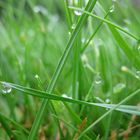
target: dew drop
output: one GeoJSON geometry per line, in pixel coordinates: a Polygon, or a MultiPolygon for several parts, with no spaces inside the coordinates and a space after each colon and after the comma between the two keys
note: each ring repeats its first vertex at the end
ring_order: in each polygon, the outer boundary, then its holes
{"type": "Polygon", "coordinates": [[[88,63],[88,59],[86,55],[87,54],[83,54],[81,57],[83,63],[86,64],[88,63]]]}
{"type": "Polygon", "coordinates": [[[140,54],[140,44],[138,47],[138,51],[140,54]]]}
{"type": "Polygon", "coordinates": [[[12,90],[11,86],[7,83],[5,82],[3,83],[2,84],[2,92],[3,94],[7,94],[11,92],[12,90]]]}
{"type": "Polygon", "coordinates": [[[76,28],[76,24],[74,24],[70,27],[74,30],[76,28]]]}
{"type": "Polygon", "coordinates": [[[128,68],[126,66],[122,66],[121,69],[121,71],[127,72],[128,70],[128,68]]]}
{"type": "Polygon", "coordinates": [[[126,86],[124,83],[118,83],[113,89],[114,94],[115,93],[118,93],[122,91],[126,86]]]}
{"type": "Polygon", "coordinates": [[[68,35],[71,36],[71,32],[68,32],[68,35]]]}
{"type": "Polygon", "coordinates": [[[95,84],[99,85],[100,84],[102,83],[102,79],[100,75],[98,75],[100,74],[96,75],[95,80],[95,84]]]}
{"type": "Polygon", "coordinates": [[[135,77],[138,79],[140,79],[140,71],[136,71],[135,77]]]}
{"type": "Polygon", "coordinates": [[[40,78],[39,77],[36,73],[35,78],[36,79],[40,78]]]}
{"type": "Polygon", "coordinates": [[[72,99],[72,97],[65,95],[67,94],[62,94],[62,97],[72,99]]]}
{"type": "Polygon", "coordinates": [[[76,16],[81,16],[82,14],[82,12],[77,10],[75,10],[74,13],[76,16]]]}
{"type": "Polygon", "coordinates": [[[110,99],[107,98],[105,101],[106,103],[110,103],[111,102],[110,99]]]}
{"type": "Polygon", "coordinates": [[[34,13],[35,12],[36,13],[40,12],[40,7],[36,6],[33,8],[34,13]]]}
{"type": "Polygon", "coordinates": [[[115,6],[113,5],[111,6],[109,12],[110,10],[110,13],[114,12],[115,8],[115,6]]]}
{"type": "Polygon", "coordinates": [[[83,38],[82,37],[82,41],[81,39],[82,43],[85,43],[85,40],[87,39],[83,38]]]}
{"type": "Polygon", "coordinates": [[[41,5],[37,5],[33,7],[33,11],[36,13],[41,13],[45,15],[47,15],[47,11],[46,8],[41,5]]]}

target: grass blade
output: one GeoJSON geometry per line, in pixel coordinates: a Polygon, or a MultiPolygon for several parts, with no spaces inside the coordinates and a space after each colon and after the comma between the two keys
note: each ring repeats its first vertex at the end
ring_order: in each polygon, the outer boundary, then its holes
{"type": "Polygon", "coordinates": [[[127,31],[121,27],[113,23],[108,20],[102,18],[86,11],[79,8],[74,7],[70,6],[69,8],[71,9],[78,10],[87,14],[104,22],[108,24],[109,28],[113,35],[115,39],[119,45],[123,50],[124,52],[132,63],[134,64],[136,68],[140,68],[140,62],[139,58],[135,55],[131,49],[124,40],[120,34],[116,29],[118,29],[123,32],[130,36],[139,42],[140,40],[140,39],[131,33],[127,31]]]}
{"type": "Polygon", "coordinates": [[[11,129],[9,124],[5,121],[5,117],[4,116],[0,114],[0,121],[2,125],[9,137],[9,138],[13,139],[14,138],[16,140],[17,140],[16,136],[15,135],[11,129]]]}
{"type": "Polygon", "coordinates": [[[104,22],[110,25],[111,25],[117,29],[118,29],[123,32],[135,39],[135,40],[140,41],[140,39],[133,34],[127,31],[121,27],[115,24],[110,21],[100,17],[85,10],[83,10],[80,8],[75,7],[71,6],[69,6],[69,8],[74,10],[78,10],[86,14],[91,16],[104,22]]]}
{"type": "Polygon", "coordinates": [[[135,54],[128,45],[122,37],[119,32],[110,25],[108,25],[108,26],[114,37],[116,41],[124,52],[129,59],[132,63],[133,64],[138,68],[140,68],[140,58],[139,60],[135,54]]]}
{"type": "MultiPolygon", "coordinates": [[[[59,77],[68,57],[71,50],[75,41],[75,40],[77,37],[82,27],[88,16],[89,15],[83,14],[79,20],[74,31],[73,30],[72,35],[62,56],[58,64],[51,81],[48,87],[49,94],[51,94],[59,77]]],[[[36,135],[42,119],[43,115],[48,103],[49,102],[44,99],[42,102],[41,106],[38,112],[37,113],[37,114],[32,127],[31,130],[30,134],[29,135],[28,140],[32,140],[34,139],[36,135]]],[[[97,0],[89,0],[89,1],[85,9],[85,10],[90,12],[93,8],[97,0]]]]}
{"type": "MultiPolygon", "coordinates": [[[[85,44],[81,51],[81,53],[85,53],[84,52],[89,44],[96,34],[103,24],[105,22],[102,20],[96,29],[88,40],[85,44]]],[[[108,12],[104,17],[104,19],[106,19],[110,12],[108,12]]]]}
{"type": "Polygon", "coordinates": [[[21,130],[26,134],[29,134],[29,131],[23,127],[13,120],[12,120],[6,116],[4,114],[0,113],[0,117],[3,118],[4,118],[5,122],[6,120],[11,123],[16,127],[21,130]]]}
{"type": "MultiPolygon", "coordinates": [[[[119,107],[121,105],[125,103],[129,100],[140,92],[140,89],[139,89],[135,91],[128,96],[116,105],[112,108],[99,118],[92,124],[83,131],[80,135],[78,139],[79,139],[83,136],[91,129],[99,122],[107,116],[113,111],[119,107]]],[[[132,112],[134,113],[133,110],[132,112]]],[[[138,111],[139,112],[140,114],[140,111],[138,111]]]]}
{"type": "MultiPolygon", "coordinates": [[[[122,102],[118,107],[118,105],[112,104],[95,103],[79,100],[73,99],[68,97],[64,97],[53,94],[49,94],[49,92],[45,92],[43,91],[37,90],[30,88],[25,87],[18,85],[10,83],[8,83],[12,88],[22,92],[25,94],[26,94],[34,96],[41,98],[47,99],[60,101],[65,102],[74,103],[84,105],[92,106],[96,106],[110,109],[115,108],[114,110],[116,110],[127,113],[138,115],[140,115],[140,112],[138,107],[137,106],[133,106],[127,105],[129,106],[125,105],[121,106],[120,105],[125,102],[122,102]]],[[[140,92],[140,89],[137,90],[132,94],[127,97],[126,100],[127,101],[132,98],[132,97],[140,92]]],[[[1,82],[2,85],[5,82],[1,82]]],[[[123,100],[125,101],[125,99],[123,100]]]]}

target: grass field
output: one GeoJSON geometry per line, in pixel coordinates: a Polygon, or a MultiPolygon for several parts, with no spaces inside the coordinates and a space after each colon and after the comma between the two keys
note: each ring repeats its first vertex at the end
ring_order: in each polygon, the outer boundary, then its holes
{"type": "Polygon", "coordinates": [[[139,6],[140,2],[137,0],[80,0],[15,0],[0,0],[0,140],[140,140],[140,45],[140,10],[139,6]]]}

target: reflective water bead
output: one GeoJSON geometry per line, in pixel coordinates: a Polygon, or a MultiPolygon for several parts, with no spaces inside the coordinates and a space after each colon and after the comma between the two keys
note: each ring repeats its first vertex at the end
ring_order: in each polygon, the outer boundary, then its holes
{"type": "Polygon", "coordinates": [[[109,12],[110,10],[110,13],[114,12],[115,8],[115,6],[113,5],[111,6],[109,12]]]}
{"type": "Polygon", "coordinates": [[[68,32],[68,35],[71,36],[71,32],[68,32]]]}
{"type": "Polygon", "coordinates": [[[2,84],[2,90],[3,94],[7,94],[11,92],[12,91],[12,87],[7,83],[5,82],[3,83],[2,84]]]}
{"type": "Polygon", "coordinates": [[[99,85],[100,84],[102,83],[102,79],[100,75],[98,75],[100,74],[96,75],[95,80],[95,84],[99,85]]]}
{"type": "Polygon", "coordinates": [[[115,93],[118,93],[122,91],[126,86],[124,83],[118,83],[113,89],[114,94],[115,93]]]}
{"type": "Polygon", "coordinates": [[[140,71],[136,71],[135,77],[138,79],[140,79],[140,71]]]}
{"type": "Polygon", "coordinates": [[[128,68],[126,66],[122,66],[121,69],[121,71],[127,72],[128,70],[128,68]]]}
{"type": "Polygon", "coordinates": [[[62,97],[71,99],[73,98],[66,95],[67,94],[62,94],[62,97]]]}
{"type": "Polygon", "coordinates": [[[88,63],[88,59],[86,55],[87,54],[83,54],[81,57],[83,63],[86,64],[88,63]]]}
{"type": "Polygon", "coordinates": [[[140,54],[140,44],[138,47],[138,51],[140,54]]]}
{"type": "Polygon", "coordinates": [[[82,12],[77,10],[75,10],[74,13],[75,15],[80,16],[82,15],[82,12]]]}
{"type": "Polygon", "coordinates": [[[76,28],[76,24],[74,24],[70,27],[74,30],[76,28]]]}
{"type": "Polygon", "coordinates": [[[110,103],[111,102],[110,99],[107,98],[105,101],[106,103],[110,103]]]}
{"type": "Polygon", "coordinates": [[[37,79],[40,77],[36,74],[35,77],[37,79]]]}

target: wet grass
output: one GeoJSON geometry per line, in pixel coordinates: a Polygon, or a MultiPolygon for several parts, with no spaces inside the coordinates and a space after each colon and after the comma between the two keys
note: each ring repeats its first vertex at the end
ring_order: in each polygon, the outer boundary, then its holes
{"type": "Polygon", "coordinates": [[[86,3],[84,0],[74,1],[63,0],[59,2],[55,0],[42,1],[38,2],[36,0],[15,2],[8,0],[0,2],[1,11],[0,28],[0,32],[1,36],[0,41],[0,104],[0,138],[5,140],[12,139],[24,139],[32,140],[37,139],[41,140],[50,139],[98,139],[109,140],[122,139],[139,139],[139,124],[140,108],[139,110],[140,76],[140,63],[139,26],[140,22],[139,18],[139,10],[135,4],[128,0],[123,1],[102,1],[90,0],[86,3]]]}

